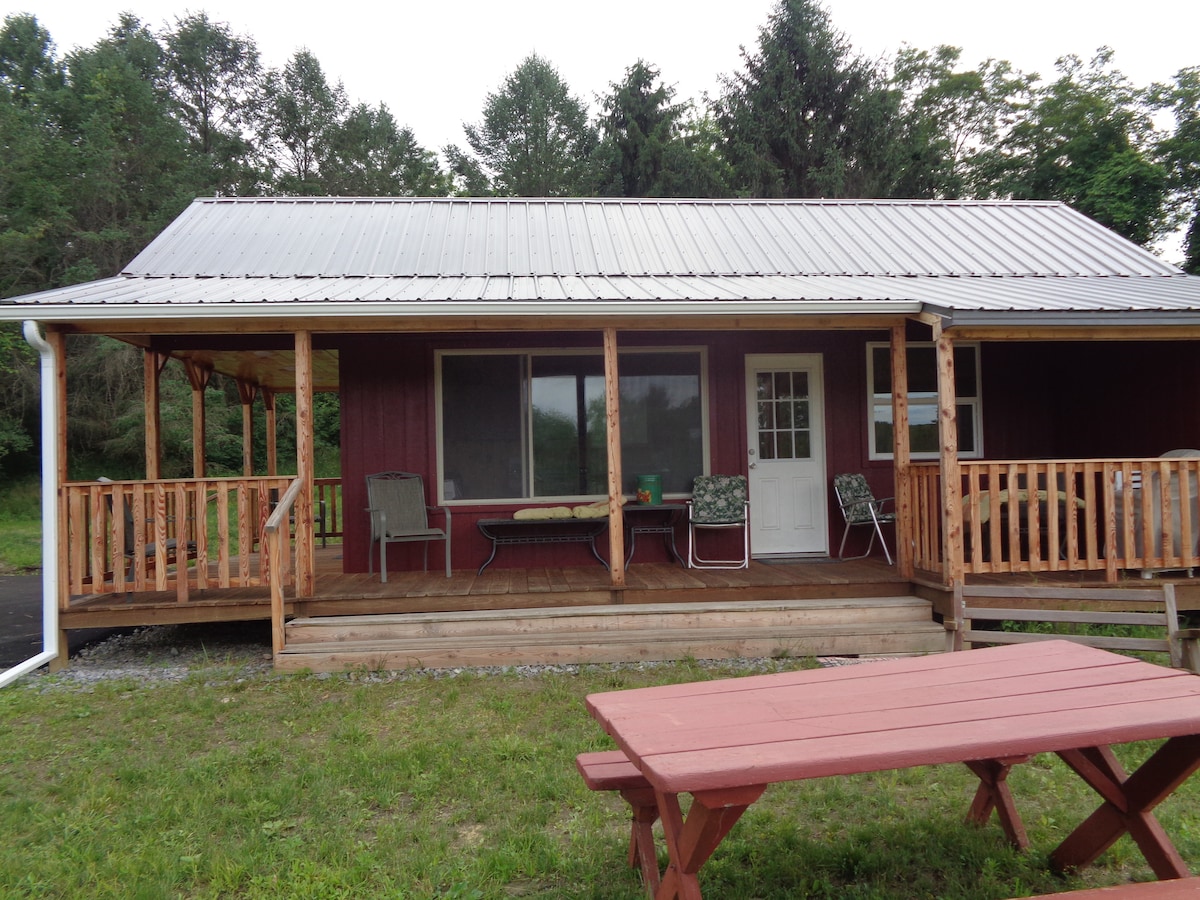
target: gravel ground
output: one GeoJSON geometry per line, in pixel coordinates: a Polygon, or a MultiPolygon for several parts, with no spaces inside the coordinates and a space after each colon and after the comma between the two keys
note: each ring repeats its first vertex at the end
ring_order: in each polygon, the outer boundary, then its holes
{"type": "MultiPolygon", "coordinates": [[[[152,626],[113,636],[84,648],[71,658],[67,670],[51,674],[44,669],[26,676],[19,682],[35,689],[84,689],[102,680],[131,680],[147,685],[176,682],[195,677],[207,682],[241,681],[251,678],[290,677],[273,674],[269,626],[265,623],[227,623],[207,625],[152,626]]],[[[479,675],[512,674],[531,676],[543,673],[578,673],[583,666],[573,665],[532,665],[467,669],[411,669],[393,672],[354,672],[342,674],[318,673],[315,678],[352,678],[357,681],[384,683],[424,677],[455,677],[468,672],[479,675]]],[[[700,668],[733,668],[749,672],[770,672],[794,669],[796,660],[754,659],[695,661],[700,668]]],[[[671,663],[642,662],[626,664],[605,664],[605,668],[646,670],[671,663]]],[[[869,660],[844,658],[820,658],[821,665],[842,665],[869,660]]]]}

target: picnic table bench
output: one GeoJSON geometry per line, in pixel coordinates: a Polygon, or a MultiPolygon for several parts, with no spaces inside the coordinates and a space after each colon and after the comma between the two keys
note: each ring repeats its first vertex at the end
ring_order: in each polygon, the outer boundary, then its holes
{"type": "MultiPolygon", "coordinates": [[[[1009,841],[1022,847],[1029,845],[1006,777],[1013,766],[1040,752],[1053,752],[1102,797],[1102,803],[1049,857],[1054,868],[1065,871],[1084,868],[1127,832],[1159,879],[1180,879],[1191,873],[1152,813],[1154,808],[1200,767],[1200,681],[1194,675],[1067,641],[1058,640],[834,668],[599,693],[587,697],[587,707],[654,792],[654,808],[642,794],[634,815],[660,817],[670,862],[665,872],[658,873],[652,842],[630,838],[649,891],[660,900],[701,898],[698,872],[749,806],[774,782],[955,762],[966,764],[981,779],[966,819],[986,823],[994,810],[1009,841]],[[1127,774],[1109,747],[1113,744],[1167,739],[1135,772],[1127,774]],[[679,797],[686,792],[693,798],[685,816],[679,797]]],[[[615,757],[580,764],[593,785],[603,785],[607,776],[628,792],[643,786],[615,757]]]]}

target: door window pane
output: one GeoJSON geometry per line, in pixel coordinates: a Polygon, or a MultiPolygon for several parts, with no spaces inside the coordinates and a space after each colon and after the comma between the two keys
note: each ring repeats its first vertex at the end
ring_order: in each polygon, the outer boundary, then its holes
{"type": "Polygon", "coordinates": [[[763,460],[782,459],[810,459],[808,373],[804,371],[768,373],[761,372],[756,375],[759,458],[763,460]]]}

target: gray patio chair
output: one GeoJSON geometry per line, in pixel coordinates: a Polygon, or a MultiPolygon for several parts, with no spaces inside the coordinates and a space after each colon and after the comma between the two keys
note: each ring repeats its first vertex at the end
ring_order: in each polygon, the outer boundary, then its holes
{"type": "Polygon", "coordinates": [[[734,569],[748,568],[750,555],[749,538],[749,511],[747,477],[740,475],[696,476],[694,481],[692,498],[688,503],[688,564],[689,568],[734,569]],[[743,548],[740,559],[712,559],[701,557],[696,548],[697,531],[711,529],[742,530],[743,548]]]}
{"type": "Polygon", "coordinates": [[[834,476],[834,488],[839,506],[845,521],[845,527],[839,551],[839,560],[844,559],[844,547],[851,528],[855,526],[863,526],[872,528],[871,538],[865,553],[852,559],[864,558],[870,554],[877,536],[883,548],[889,566],[893,561],[881,528],[882,523],[896,522],[896,511],[885,512],[883,508],[886,503],[893,502],[893,498],[875,499],[864,475],[856,473],[834,476]]]}
{"type": "Polygon", "coordinates": [[[386,547],[389,542],[424,542],[424,569],[428,572],[428,544],[432,541],[443,541],[445,545],[445,569],[447,578],[451,577],[451,513],[447,507],[426,506],[423,480],[419,474],[391,471],[366,476],[371,528],[371,543],[369,549],[369,573],[373,573],[374,544],[378,542],[380,546],[381,582],[387,583],[386,547]],[[445,516],[445,529],[430,527],[428,517],[429,511],[439,511],[445,516]]]}

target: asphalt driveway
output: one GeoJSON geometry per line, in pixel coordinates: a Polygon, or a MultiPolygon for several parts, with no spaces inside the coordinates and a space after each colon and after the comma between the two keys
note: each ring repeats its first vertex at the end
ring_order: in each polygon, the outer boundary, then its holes
{"type": "MultiPolygon", "coordinates": [[[[0,669],[7,668],[35,655],[42,650],[42,588],[41,574],[33,575],[0,575],[0,669]]],[[[114,633],[115,629],[88,629],[70,633],[70,652],[76,652],[80,647],[114,633]]]]}

